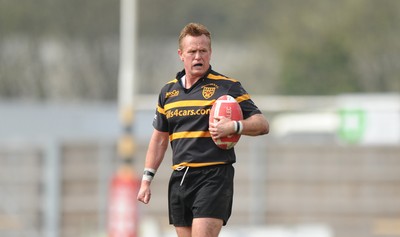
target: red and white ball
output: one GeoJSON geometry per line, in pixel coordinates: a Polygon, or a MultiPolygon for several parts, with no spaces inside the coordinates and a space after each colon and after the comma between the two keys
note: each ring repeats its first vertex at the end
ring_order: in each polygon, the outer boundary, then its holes
{"type": "MultiPolygon", "coordinates": [[[[229,118],[232,120],[238,121],[243,119],[242,111],[238,102],[232,96],[228,95],[223,95],[216,100],[213,105],[210,112],[209,121],[211,123],[217,122],[215,118],[217,116],[221,116],[229,118]]],[[[230,149],[234,147],[239,140],[241,135],[239,134],[234,134],[229,136],[217,139],[212,139],[218,147],[222,149],[230,149]]]]}

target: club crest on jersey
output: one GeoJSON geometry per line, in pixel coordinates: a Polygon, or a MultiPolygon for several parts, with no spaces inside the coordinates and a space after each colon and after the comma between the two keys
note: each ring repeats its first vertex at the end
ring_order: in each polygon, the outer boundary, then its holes
{"type": "Polygon", "coordinates": [[[203,86],[202,94],[205,99],[209,99],[210,98],[214,95],[215,92],[218,87],[218,86],[212,83],[213,84],[210,84],[203,86]]]}

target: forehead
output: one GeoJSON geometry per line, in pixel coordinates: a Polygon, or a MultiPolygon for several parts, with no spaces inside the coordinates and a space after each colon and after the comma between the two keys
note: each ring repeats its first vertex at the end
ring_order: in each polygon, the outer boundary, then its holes
{"type": "Polygon", "coordinates": [[[211,43],[209,38],[207,36],[203,35],[199,36],[195,36],[187,35],[182,40],[182,47],[183,49],[188,48],[199,48],[197,47],[205,48],[203,47],[209,48],[211,47],[211,43]]]}

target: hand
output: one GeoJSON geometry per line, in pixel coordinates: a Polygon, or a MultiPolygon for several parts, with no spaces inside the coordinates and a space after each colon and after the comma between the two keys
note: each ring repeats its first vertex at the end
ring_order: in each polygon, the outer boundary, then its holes
{"type": "Polygon", "coordinates": [[[137,200],[144,203],[144,204],[148,204],[150,200],[151,197],[150,182],[145,180],[141,182],[141,186],[139,191],[138,193],[137,200]]]}
{"type": "Polygon", "coordinates": [[[226,137],[234,133],[235,133],[233,121],[231,119],[221,116],[216,116],[214,119],[217,121],[209,124],[209,130],[212,138],[215,139],[226,137]]]}

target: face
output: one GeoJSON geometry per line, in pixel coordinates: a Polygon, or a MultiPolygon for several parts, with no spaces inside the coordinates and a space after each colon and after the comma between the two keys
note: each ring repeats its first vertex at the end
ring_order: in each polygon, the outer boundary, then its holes
{"type": "Polygon", "coordinates": [[[192,36],[188,35],[183,38],[181,44],[181,49],[178,49],[178,54],[180,58],[183,63],[187,78],[193,79],[197,79],[204,75],[208,70],[210,65],[211,53],[210,39],[204,35],[198,36],[192,36]]]}

